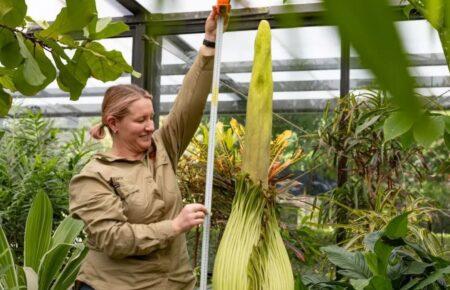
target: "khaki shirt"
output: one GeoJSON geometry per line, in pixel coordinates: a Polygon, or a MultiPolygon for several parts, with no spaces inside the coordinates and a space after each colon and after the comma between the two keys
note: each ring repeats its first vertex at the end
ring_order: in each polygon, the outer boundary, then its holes
{"type": "Polygon", "coordinates": [[[90,250],[80,269],[77,279],[88,284],[97,290],[165,289],[194,289],[195,282],[187,251],[185,234],[175,235],[170,221],[178,215],[183,206],[175,172],[178,160],[188,145],[199,124],[211,86],[213,57],[200,54],[185,77],[180,92],[170,113],[162,127],[153,133],[153,147],[143,160],[133,161],[102,153],[96,154],[78,175],[74,176],[69,186],[70,196],[70,211],[71,215],[84,221],[87,238],[87,244],[90,250]]]}

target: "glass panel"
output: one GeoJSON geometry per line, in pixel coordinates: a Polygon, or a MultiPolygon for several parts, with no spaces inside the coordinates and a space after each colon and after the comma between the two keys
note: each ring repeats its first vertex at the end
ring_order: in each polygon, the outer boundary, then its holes
{"type": "MultiPolygon", "coordinates": [[[[216,2],[208,0],[197,0],[193,1],[177,0],[138,0],[138,2],[146,8],[153,13],[172,13],[187,12],[206,11],[211,9],[211,6],[216,2]]],[[[278,6],[283,5],[283,0],[231,0],[231,5],[233,9],[242,8],[267,7],[272,6],[278,6]]],[[[316,3],[323,2],[319,0],[295,0],[290,2],[288,3],[295,4],[316,3]]]]}

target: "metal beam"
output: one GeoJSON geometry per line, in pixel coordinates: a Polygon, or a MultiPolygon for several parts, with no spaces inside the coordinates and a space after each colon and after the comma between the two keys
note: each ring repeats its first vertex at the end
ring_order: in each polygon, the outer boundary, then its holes
{"type": "MultiPolygon", "coordinates": [[[[272,62],[272,71],[276,72],[283,71],[299,71],[322,70],[339,70],[341,58],[318,58],[316,59],[296,59],[274,60],[272,62]]],[[[407,56],[411,67],[418,66],[447,66],[446,60],[444,54],[440,53],[432,53],[430,54],[408,54],[407,56]]],[[[242,61],[240,62],[227,62],[221,64],[221,72],[226,73],[249,73],[252,71],[253,61],[242,61]]],[[[162,72],[163,75],[183,75],[188,71],[189,67],[187,64],[171,64],[167,65],[163,65],[162,72]]],[[[365,69],[359,62],[359,57],[350,57],[350,69],[365,69]]]]}
{"type": "MultiPolygon", "coordinates": [[[[168,48],[169,52],[170,51],[179,58],[186,62],[186,64],[190,67],[194,60],[196,55],[198,54],[198,51],[196,50],[181,38],[178,36],[171,35],[164,38],[176,48],[176,52],[172,49],[168,48]]],[[[247,92],[248,90],[236,83],[233,79],[222,73],[221,72],[220,79],[221,86],[225,87],[232,92],[242,100],[246,100],[247,92]]]]}
{"type": "Polygon", "coordinates": [[[144,15],[150,12],[143,6],[138,2],[135,0],[116,0],[117,2],[123,6],[128,10],[135,15],[144,15]]]}

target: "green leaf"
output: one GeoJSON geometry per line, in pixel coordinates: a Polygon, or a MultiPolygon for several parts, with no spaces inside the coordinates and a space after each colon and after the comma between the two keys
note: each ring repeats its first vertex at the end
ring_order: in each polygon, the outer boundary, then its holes
{"type": "Polygon", "coordinates": [[[390,239],[392,239],[392,240],[406,237],[408,230],[408,218],[409,212],[406,212],[402,214],[397,216],[391,220],[384,230],[384,236],[386,236],[390,239]]]}
{"type": "Polygon", "coordinates": [[[393,290],[391,282],[389,279],[381,276],[375,276],[370,279],[370,282],[368,286],[363,289],[367,290],[393,290]]]}
{"type": "Polygon", "coordinates": [[[19,44],[15,36],[10,30],[6,29],[0,29],[0,61],[5,67],[10,68],[15,68],[21,64],[23,60],[22,54],[18,53],[20,49],[19,44]]]}
{"type": "Polygon", "coordinates": [[[364,258],[367,265],[373,275],[378,275],[380,274],[378,270],[378,260],[376,254],[373,252],[365,252],[364,254],[364,258]]]}
{"type": "Polygon", "coordinates": [[[12,70],[7,69],[3,68],[0,67],[0,86],[13,92],[17,90],[16,89],[13,81],[12,78],[14,71],[12,70]]]}
{"type": "Polygon", "coordinates": [[[79,235],[82,230],[84,225],[81,220],[77,220],[69,216],[62,221],[54,233],[52,238],[51,247],[52,248],[60,244],[69,244],[74,242],[75,238],[79,235]]]}
{"type": "Polygon", "coordinates": [[[413,126],[414,120],[409,116],[405,112],[399,111],[391,114],[385,121],[383,128],[384,138],[385,142],[393,139],[405,133],[413,126]]]}
{"type": "Polygon", "coordinates": [[[411,149],[416,143],[415,142],[412,129],[411,131],[410,129],[409,131],[399,137],[399,140],[405,150],[411,149]]]}
{"type": "Polygon", "coordinates": [[[38,290],[39,288],[38,280],[38,276],[34,270],[32,268],[28,267],[24,267],[22,268],[23,270],[25,275],[26,283],[26,289],[29,290],[38,290]]]}
{"type": "Polygon", "coordinates": [[[70,64],[64,65],[61,61],[59,57],[54,54],[53,55],[54,60],[59,71],[58,78],[58,85],[62,90],[70,92],[70,96],[71,100],[77,100],[80,96],[85,85],[78,80],[75,76],[72,68],[70,64]]]}
{"type": "Polygon", "coordinates": [[[367,286],[369,285],[370,281],[369,279],[350,279],[350,283],[354,288],[356,290],[362,290],[367,286]]]}
{"type": "Polygon", "coordinates": [[[376,122],[377,122],[381,115],[377,115],[367,120],[362,124],[356,128],[355,133],[357,135],[361,132],[366,129],[372,125],[376,122]]]}
{"type": "Polygon", "coordinates": [[[40,70],[44,74],[45,78],[44,82],[40,85],[36,86],[30,85],[27,81],[24,76],[24,65],[21,65],[18,69],[14,71],[13,78],[14,84],[17,90],[23,94],[29,96],[34,95],[40,91],[44,88],[56,78],[56,71],[54,66],[45,54],[42,47],[39,45],[33,46],[28,40],[26,43],[29,51],[33,51],[34,57],[39,66],[40,70]]]}
{"type": "Polygon", "coordinates": [[[81,248],[77,248],[73,253],[66,265],[57,278],[51,289],[54,290],[65,290],[69,288],[69,286],[73,284],[80,268],[81,264],[88,252],[88,248],[81,245],[81,248]]]}
{"type": "Polygon", "coordinates": [[[366,249],[370,251],[374,251],[374,247],[376,242],[381,238],[382,234],[382,232],[380,231],[374,231],[376,232],[372,232],[366,235],[363,240],[363,243],[366,249]]]}
{"type": "Polygon", "coordinates": [[[9,289],[13,289],[19,285],[18,275],[16,271],[13,255],[5,234],[2,227],[0,227],[0,268],[4,269],[3,275],[2,275],[6,285],[9,289]]]}
{"type": "Polygon", "coordinates": [[[449,132],[445,132],[444,136],[444,140],[447,147],[447,149],[449,149],[450,151],[450,134],[449,132]]]}
{"type": "Polygon", "coordinates": [[[45,81],[45,77],[41,71],[39,66],[33,55],[29,50],[22,35],[17,33],[17,38],[19,45],[21,54],[25,60],[23,67],[23,72],[25,79],[27,83],[33,86],[39,86],[45,81]]]}
{"type": "Polygon", "coordinates": [[[47,37],[56,39],[60,35],[62,35],[78,31],[81,31],[84,27],[88,25],[97,14],[97,12],[95,4],[95,0],[66,0],[67,6],[61,10],[54,22],[46,29],[39,33],[40,37],[46,38],[47,37]]]}
{"type": "Polygon", "coordinates": [[[333,245],[332,246],[322,247],[321,250],[325,252],[329,260],[334,264],[342,269],[352,271],[350,272],[344,272],[347,277],[358,279],[366,279],[370,277],[371,273],[366,263],[362,254],[358,252],[355,253],[349,252],[337,246],[333,245]]]}
{"type": "Polygon", "coordinates": [[[39,276],[39,289],[49,289],[52,282],[54,280],[57,278],[57,275],[67,257],[67,255],[72,247],[75,247],[70,244],[58,244],[50,250],[46,252],[39,267],[38,278],[39,276]]]}
{"type": "Polygon", "coordinates": [[[2,0],[0,3],[0,24],[13,28],[15,28],[23,23],[26,15],[27,9],[26,5],[25,0],[2,0]]]}
{"type": "Polygon", "coordinates": [[[53,216],[51,203],[47,195],[43,192],[39,192],[34,199],[29,212],[27,219],[25,231],[24,256],[24,265],[30,267],[37,272],[38,272],[41,259],[49,248],[51,241],[52,220],[53,216]]]}
{"type": "Polygon", "coordinates": [[[112,22],[112,18],[104,18],[98,19],[96,16],[85,30],[85,36],[90,39],[93,40],[108,38],[116,36],[121,34],[129,30],[129,27],[125,23],[121,22],[112,22]]]}
{"type": "Polygon", "coordinates": [[[0,117],[5,117],[8,113],[12,105],[12,96],[4,91],[0,85],[0,117]]]}
{"type": "Polygon", "coordinates": [[[426,269],[427,268],[433,266],[432,264],[429,264],[417,261],[412,261],[411,264],[409,264],[407,269],[405,270],[404,274],[411,275],[420,275],[424,273],[426,269]]]}
{"type": "Polygon", "coordinates": [[[423,289],[427,286],[435,282],[439,279],[444,277],[445,274],[450,274],[450,266],[447,266],[447,267],[439,269],[432,273],[424,280],[423,280],[412,289],[423,289]]]}
{"type": "Polygon", "coordinates": [[[333,24],[337,24],[342,38],[348,40],[355,49],[360,57],[362,65],[372,71],[376,77],[381,88],[390,92],[394,101],[405,113],[413,118],[418,115],[421,107],[420,103],[414,92],[414,83],[407,69],[408,62],[403,49],[402,44],[394,25],[394,17],[393,12],[387,0],[347,0],[344,6],[341,1],[329,0],[325,0],[324,3],[327,14],[333,24]]]}
{"type": "Polygon", "coordinates": [[[427,148],[435,141],[440,138],[443,134],[445,129],[445,124],[443,116],[435,116],[423,115],[415,124],[413,130],[414,137],[417,142],[421,145],[427,148]]]}
{"type": "Polygon", "coordinates": [[[90,69],[93,77],[100,80],[105,82],[115,80],[120,77],[122,73],[127,72],[131,73],[133,70],[131,66],[127,64],[120,52],[114,50],[112,51],[106,51],[104,47],[100,43],[96,42],[91,42],[86,45],[86,50],[84,54],[83,54],[90,69]]]}
{"type": "Polygon", "coordinates": [[[387,276],[387,270],[389,258],[391,254],[394,247],[390,246],[391,245],[385,244],[380,238],[375,244],[374,250],[376,255],[377,255],[377,272],[378,274],[383,276],[387,276]]]}

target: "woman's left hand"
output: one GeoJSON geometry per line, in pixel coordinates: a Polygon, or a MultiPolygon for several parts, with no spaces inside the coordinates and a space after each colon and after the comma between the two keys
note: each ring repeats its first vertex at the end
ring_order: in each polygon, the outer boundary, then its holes
{"type": "MultiPolygon", "coordinates": [[[[216,30],[218,17],[220,13],[219,11],[219,7],[217,6],[213,6],[213,8],[208,17],[205,24],[205,39],[209,41],[215,42],[216,38],[216,30]]],[[[225,18],[224,29],[225,32],[228,24],[229,15],[228,12],[223,13],[223,14],[225,18]]]]}

